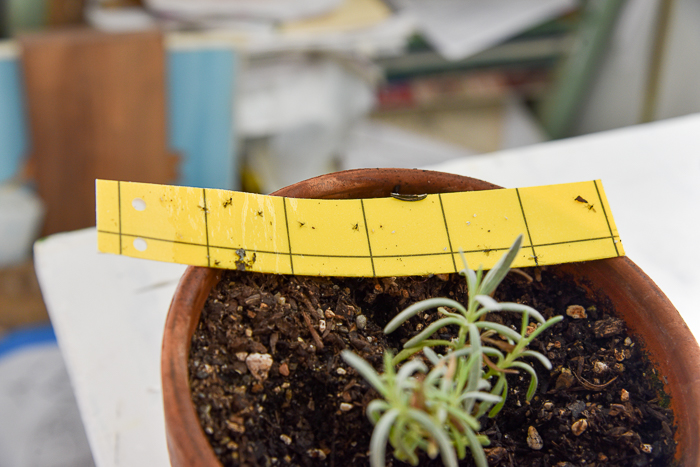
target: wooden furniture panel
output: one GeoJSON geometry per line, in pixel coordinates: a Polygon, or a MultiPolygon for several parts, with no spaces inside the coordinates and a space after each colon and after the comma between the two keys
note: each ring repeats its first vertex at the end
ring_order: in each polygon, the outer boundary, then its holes
{"type": "Polygon", "coordinates": [[[85,29],[74,29],[21,37],[22,59],[30,122],[32,156],[29,172],[36,182],[38,192],[47,208],[43,235],[95,225],[94,179],[99,178],[171,184],[175,178],[175,157],[168,152],[166,128],[165,59],[162,34],[155,32],[111,34],[85,29]]]}

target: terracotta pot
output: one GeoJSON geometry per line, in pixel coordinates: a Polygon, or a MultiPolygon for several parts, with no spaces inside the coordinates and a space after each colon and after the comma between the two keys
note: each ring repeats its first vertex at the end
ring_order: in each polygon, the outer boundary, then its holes
{"type": "MultiPolygon", "coordinates": [[[[620,317],[626,320],[631,331],[642,338],[650,357],[667,381],[666,390],[671,396],[671,404],[678,429],[676,436],[678,443],[677,458],[679,465],[700,467],[700,348],[676,309],[648,276],[626,257],[556,266],[561,272],[575,276],[579,284],[595,295],[604,295],[611,301],[620,317]]],[[[220,277],[220,270],[190,266],[186,271],[178,286],[168,314],[164,335],[162,357],[162,379],[167,441],[172,466],[221,466],[200,425],[190,394],[187,365],[191,339],[207,296],[220,277]]],[[[468,191],[499,188],[492,184],[471,178],[438,172],[398,169],[360,169],[321,176],[280,189],[275,195],[302,198],[366,198],[387,196],[393,191],[408,194],[468,191]]]]}

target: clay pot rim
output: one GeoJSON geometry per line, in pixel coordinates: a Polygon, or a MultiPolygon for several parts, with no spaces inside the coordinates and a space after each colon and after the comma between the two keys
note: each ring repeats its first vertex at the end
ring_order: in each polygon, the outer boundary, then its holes
{"type": "MultiPolygon", "coordinates": [[[[627,257],[556,266],[566,273],[577,275],[582,271],[605,274],[625,282],[627,290],[618,291],[610,299],[625,305],[626,293],[632,290],[645,290],[646,310],[642,310],[643,319],[626,320],[632,331],[641,335],[654,363],[668,369],[666,390],[671,393],[679,445],[677,456],[680,465],[700,467],[700,393],[700,347],[678,312],[668,299],[650,278],[627,257]],[[658,315],[647,310],[661,310],[658,315]],[[682,367],[671,366],[680,362],[682,367]]],[[[211,289],[220,280],[221,270],[189,266],[178,285],[166,320],[161,363],[167,442],[172,466],[199,465],[221,466],[208,442],[199,422],[190,393],[187,370],[187,362],[191,337],[197,324],[202,306],[211,289]]],[[[473,184],[478,189],[497,189],[501,187],[477,179],[445,173],[410,169],[359,169],[320,176],[289,186],[272,194],[280,196],[316,198],[353,198],[357,191],[365,193],[364,198],[386,196],[399,184],[402,194],[414,194],[459,191],[466,184],[473,184]],[[419,183],[414,179],[426,176],[434,178],[428,183],[419,183]],[[351,181],[361,188],[347,188],[351,181]],[[445,185],[434,180],[445,181],[445,185]]]]}

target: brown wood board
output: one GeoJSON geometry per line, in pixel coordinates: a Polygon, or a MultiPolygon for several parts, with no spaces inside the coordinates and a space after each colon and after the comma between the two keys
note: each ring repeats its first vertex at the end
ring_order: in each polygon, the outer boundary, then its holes
{"type": "Polygon", "coordinates": [[[95,225],[95,178],[101,178],[171,184],[175,178],[175,157],[167,151],[165,75],[165,58],[162,34],[155,32],[111,34],[85,29],[70,29],[21,37],[22,60],[28,106],[32,153],[29,172],[36,182],[38,192],[47,208],[43,235],[87,227],[95,225]]]}
{"type": "Polygon", "coordinates": [[[39,322],[45,322],[49,320],[32,261],[27,261],[20,264],[0,268],[0,335],[4,329],[9,330],[16,327],[39,322]]]}

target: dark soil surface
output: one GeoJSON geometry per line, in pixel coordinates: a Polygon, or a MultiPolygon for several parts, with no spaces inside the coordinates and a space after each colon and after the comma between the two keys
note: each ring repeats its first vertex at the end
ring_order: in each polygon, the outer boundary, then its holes
{"type": "MultiPolygon", "coordinates": [[[[338,355],[342,349],[351,349],[380,369],[384,349],[400,350],[404,341],[436,318],[435,310],[422,313],[387,337],[381,332],[384,325],[398,312],[416,301],[442,295],[466,303],[466,282],[458,275],[372,279],[294,277],[229,271],[211,293],[193,337],[189,365],[192,395],[202,426],[223,465],[328,465],[332,466],[369,465],[367,451],[373,427],[363,409],[378,394],[338,355]]],[[[509,375],[510,392],[504,409],[495,419],[482,418],[482,432],[492,440],[487,450],[490,466],[669,466],[675,450],[673,418],[657,374],[645,358],[641,342],[627,333],[624,323],[616,318],[606,302],[591,302],[572,282],[558,279],[549,269],[524,270],[536,280],[511,272],[496,293],[495,299],[529,304],[548,318],[562,313],[566,318],[539,337],[531,348],[544,353],[554,364],[550,372],[536,362],[530,362],[539,374],[539,386],[533,401],[524,401],[529,377],[509,375]]],[[[489,319],[519,327],[519,316],[492,313],[489,319]]],[[[387,465],[405,465],[393,459],[387,446],[387,465]]],[[[422,465],[442,465],[426,457],[422,465]]],[[[444,338],[449,338],[451,329],[444,327],[444,338]]],[[[469,458],[462,465],[473,465],[469,458]]]]}

